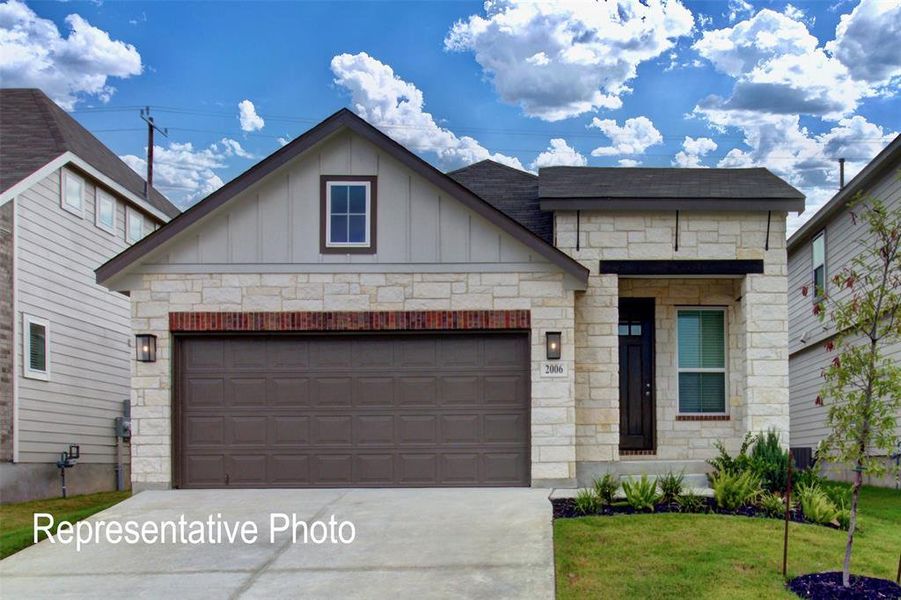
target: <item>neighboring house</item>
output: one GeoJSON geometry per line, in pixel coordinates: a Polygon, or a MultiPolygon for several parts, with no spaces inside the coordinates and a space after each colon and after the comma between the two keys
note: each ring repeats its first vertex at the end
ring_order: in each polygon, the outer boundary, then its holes
{"type": "MultiPolygon", "coordinates": [[[[827,437],[826,418],[829,407],[815,404],[824,382],[822,371],[834,357],[824,347],[837,333],[829,320],[821,321],[812,313],[815,292],[804,296],[801,291],[806,285],[811,291],[818,287],[831,297],[839,298],[850,292],[836,289],[830,279],[850,262],[870,238],[866,224],[852,219],[849,203],[859,197],[876,197],[893,210],[901,209],[901,135],[894,140],[798,230],[788,239],[789,289],[789,322],[791,425],[790,445],[800,457],[814,454],[820,441],[827,437]]],[[[901,360],[901,342],[884,349],[884,357],[897,361],[901,360]]],[[[847,473],[829,469],[834,476],[847,477],[847,473]]],[[[881,480],[885,484],[896,481],[893,475],[881,480]]],[[[897,414],[898,426],[901,434],[901,414],[897,414]]],[[[875,479],[869,483],[881,483],[875,479]]]]}
{"type": "Polygon", "coordinates": [[[123,414],[123,401],[129,397],[133,351],[128,299],[95,284],[94,269],[180,212],[155,189],[146,198],[143,179],[38,89],[2,89],[0,93],[0,332],[0,497],[5,502],[60,495],[60,474],[55,463],[70,444],[80,445],[80,463],[66,472],[70,494],[116,488],[114,418],[123,414]]]}
{"type": "Polygon", "coordinates": [[[131,294],[134,332],[156,336],[156,355],[136,364],[133,382],[133,488],[412,486],[576,486],[610,469],[628,475],[674,469],[700,479],[719,439],[735,450],[746,432],[774,428],[788,439],[788,367],[785,230],[786,212],[803,210],[804,195],[766,170],[547,168],[535,176],[486,161],[444,175],[350,111],[342,109],[97,270],[98,283],[131,294]]]}

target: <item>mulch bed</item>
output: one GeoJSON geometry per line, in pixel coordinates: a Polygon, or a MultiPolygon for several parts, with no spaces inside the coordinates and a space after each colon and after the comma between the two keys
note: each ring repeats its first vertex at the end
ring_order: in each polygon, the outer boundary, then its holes
{"type": "Polygon", "coordinates": [[[825,572],[803,575],[795,578],[788,582],[787,587],[800,597],[817,600],[901,600],[901,586],[890,580],[861,576],[850,576],[850,588],[843,588],[842,583],[842,572],[825,572]]]}
{"type": "MultiPolygon", "coordinates": [[[[637,511],[627,504],[615,503],[611,506],[604,506],[598,514],[586,515],[578,511],[573,498],[551,499],[553,510],[553,519],[575,518],[587,516],[604,516],[642,514],[648,514],[647,512],[637,511]]],[[[717,507],[714,498],[703,498],[704,503],[700,510],[690,512],[698,514],[712,513],[717,514],[763,518],[774,518],[756,507],[750,506],[744,506],[735,511],[724,510],[717,507]]],[[[683,510],[676,504],[661,503],[655,506],[655,513],[689,512],[683,510]]],[[[791,511],[790,518],[793,522],[814,524],[805,519],[802,513],[800,509],[791,511]]],[[[833,525],[820,525],[825,527],[838,528],[833,525]]],[[[780,515],[777,520],[783,520],[785,515],[780,515]]]]}

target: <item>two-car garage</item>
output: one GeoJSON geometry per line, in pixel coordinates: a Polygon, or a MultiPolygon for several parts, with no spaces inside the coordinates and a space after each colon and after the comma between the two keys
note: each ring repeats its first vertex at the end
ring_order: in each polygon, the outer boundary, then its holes
{"type": "Polygon", "coordinates": [[[527,332],[431,333],[396,334],[274,334],[180,335],[175,337],[174,452],[175,484],[184,488],[237,487],[417,487],[440,486],[528,486],[530,482],[530,362],[527,332]]]}

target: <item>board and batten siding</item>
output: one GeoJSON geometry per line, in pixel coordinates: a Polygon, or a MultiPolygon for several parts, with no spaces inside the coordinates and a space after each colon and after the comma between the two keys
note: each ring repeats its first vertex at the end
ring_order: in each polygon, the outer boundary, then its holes
{"type": "MultiPolygon", "coordinates": [[[[815,400],[823,384],[822,371],[834,357],[824,349],[824,343],[835,334],[828,319],[821,323],[813,313],[812,284],[812,240],[807,240],[789,252],[788,260],[789,274],[789,358],[791,447],[815,447],[827,435],[826,418],[828,407],[816,406],[815,400]],[[812,287],[806,298],[800,291],[804,285],[812,287]]],[[[825,233],[827,292],[834,297],[840,298],[849,292],[836,290],[830,279],[860,251],[862,241],[868,233],[863,222],[854,223],[846,206],[821,228],[825,233]]],[[[890,208],[901,206],[901,178],[897,169],[893,169],[874,183],[863,193],[880,199],[890,208]]],[[[896,361],[901,361],[901,344],[895,344],[885,350],[884,356],[896,361]]],[[[898,414],[898,428],[901,433],[901,414],[898,414]]]]}
{"type": "Polygon", "coordinates": [[[94,269],[125,248],[125,202],[116,196],[115,234],[95,226],[96,188],[86,177],[83,219],[60,206],[60,168],[16,197],[17,270],[16,275],[18,331],[15,346],[17,357],[19,463],[53,463],[71,443],[80,444],[82,463],[112,463],[115,459],[114,417],[122,415],[122,402],[129,398],[132,354],[129,299],[122,294],[111,292],[95,283],[94,269]],[[46,381],[23,377],[23,314],[49,321],[50,378],[46,381]]]}
{"type": "Polygon", "coordinates": [[[195,225],[181,239],[148,256],[138,271],[158,273],[169,272],[417,272],[461,270],[480,270],[543,271],[553,269],[547,260],[434,186],[361,137],[342,131],[294,160],[195,225]],[[377,252],[373,254],[321,254],[320,249],[320,175],[377,176],[377,252]]]}

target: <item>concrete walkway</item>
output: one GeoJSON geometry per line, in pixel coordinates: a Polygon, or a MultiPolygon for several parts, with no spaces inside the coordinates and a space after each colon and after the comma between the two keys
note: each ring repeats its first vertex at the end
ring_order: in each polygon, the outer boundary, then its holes
{"type": "Polygon", "coordinates": [[[554,598],[552,526],[548,489],[461,489],[355,490],[213,490],[144,492],[91,518],[94,525],[101,521],[177,521],[182,513],[186,519],[204,521],[221,513],[221,521],[254,521],[260,536],[254,544],[224,543],[218,545],[91,543],[76,551],[75,546],[42,542],[0,562],[0,598],[107,598],[113,595],[143,598],[388,598],[395,600],[406,598],[554,598]],[[357,536],[351,544],[292,543],[290,532],[279,533],[270,544],[270,513],[294,514],[302,521],[352,521],[357,536]]]}

